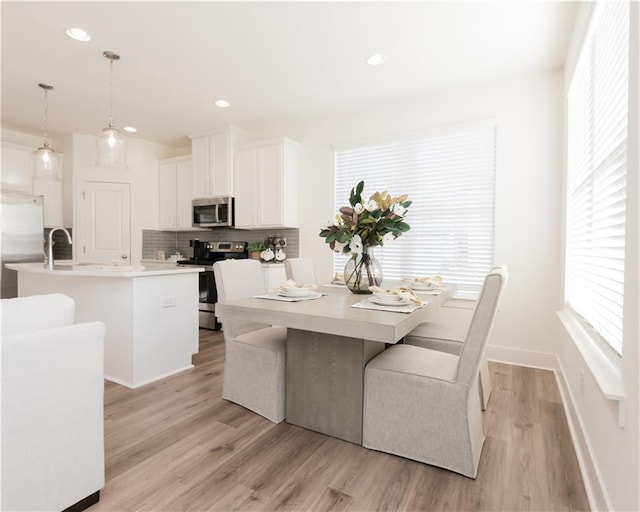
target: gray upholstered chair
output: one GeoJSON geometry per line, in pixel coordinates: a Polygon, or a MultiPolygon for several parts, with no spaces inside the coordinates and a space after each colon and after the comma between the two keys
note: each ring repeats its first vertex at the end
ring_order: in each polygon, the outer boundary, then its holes
{"type": "MultiPolygon", "coordinates": [[[[275,423],[283,421],[285,417],[286,328],[273,326],[247,321],[223,320],[222,325],[225,342],[225,357],[223,381],[222,398],[236,403],[261,415],[275,423]]],[[[255,260],[226,260],[215,263],[213,267],[219,302],[266,293],[260,262],[255,260]]]]}
{"type": "MultiPolygon", "coordinates": [[[[429,319],[418,326],[405,337],[405,343],[408,344],[459,355],[473,316],[474,309],[452,308],[444,307],[433,310],[429,319]]],[[[479,390],[483,411],[487,408],[492,388],[487,360],[484,356],[480,367],[479,382],[479,390]]],[[[507,273],[507,267],[502,265],[503,270],[507,273]]]]}
{"type": "Polygon", "coordinates": [[[485,437],[482,426],[482,415],[478,385],[480,365],[502,291],[507,278],[507,270],[499,267],[491,271],[486,277],[471,324],[459,355],[404,344],[392,346],[371,360],[366,367],[363,418],[363,446],[437,466],[475,478],[485,437]]]}
{"type": "Polygon", "coordinates": [[[291,279],[302,285],[312,284],[317,285],[317,280],[312,259],[308,258],[289,258],[284,261],[285,270],[287,279],[291,279]]]}

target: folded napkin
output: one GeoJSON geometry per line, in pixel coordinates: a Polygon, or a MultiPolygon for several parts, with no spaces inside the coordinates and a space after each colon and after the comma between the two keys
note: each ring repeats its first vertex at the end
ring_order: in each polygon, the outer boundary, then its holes
{"type": "Polygon", "coordinates": [[[401,279],[402,282],[410,283],[417,283],[427,285],[432,285],[438,287],[440,287],[444,285],[443,279],[439,276],[435,276],[431,277],[427,276],[425,277],[421,277],[417,278],[407,277],[401,279]]]}
{"type": "Polygon", "coordinates": [[[423,305],[423,302],[421,298],[417,296],[413,290],[407,287],[401,287],[388,290],[375,286],[370,286],[369,290],[376,294],[385,295],[396,295],[400,297],[405,303],[409,304],[413,304],[419,306],[423,305]]]}
{"type": "Polygon", "coordinates": [[[314,284],[309,284],[299,285],[293,280],[290,279],[278,287],[273,291],[277,292],[282,292],[284,293],[291,289],[304,289],[315,290],[318,286],[314,284]]]}
{"type": "Polygon", "coordinates": [[[345,284],[344,277],[343,273],[335,273],[335,274],[331,282],[331,284],[338,284],[343,285],[345,284]]]}

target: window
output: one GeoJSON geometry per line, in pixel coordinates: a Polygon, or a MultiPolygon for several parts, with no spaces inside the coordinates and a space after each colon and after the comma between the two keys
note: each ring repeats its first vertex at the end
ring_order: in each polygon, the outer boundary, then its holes
{"type": "Polygon", "coordinates": [[[568,95],[568,150],[566,252],[566,306],[599,339],[603,340],[618,354],[622,353],[623,293],[624,283],[628,104],[629,80],[629,2],[597,2],[589,29],[579,57],[568,95]]]}
{"type": "MultiPolygon", "coordinates": [[[[412,229],[391,243],[376,249],[376,256],[382,263],[385,278],[399,278],[410,276],[441,275],[446,282],[456,283],[461,292],[479,293],[484,277],[493,265],[493,248],[496,151],[496,129],[493,124],[484,123],[474,126],[458,126],[438,133],[420,134],[398,140],[391,140],[336,150],[336,183],[335,194],[336,208],[347,205],[350,191],[361,180],[365,181],[364,198],[377,191],[388,190],[393,196],[407,193],[412,202],[406,221],[412,229]]],[[[334,258],[334,270],[341,273],[349,256],[338,254],[334,258]]]]}

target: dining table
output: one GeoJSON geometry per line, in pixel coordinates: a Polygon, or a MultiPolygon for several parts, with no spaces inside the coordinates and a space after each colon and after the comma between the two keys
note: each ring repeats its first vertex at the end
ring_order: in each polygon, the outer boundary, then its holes
{"type": "Polygon", "coordinates": [[[286,327],[286,422],[358,444],[362,444],[362,419],[365,365],[388,345],[397,343],[427,318],[430,310],[447,300],[456,289],[452,287],[445,287],[436,295],[422,295],[423,306],[409,312],[401,312],[391,307],[387,310],[369,309],[371,295],[355,294],[341,285],[324,285],[316,290],[321,296],[312,300],[279,300],[275,294],[237,299],[216,304],[216,311],[224,329],[224,320],[242,320],[286,327]]]}

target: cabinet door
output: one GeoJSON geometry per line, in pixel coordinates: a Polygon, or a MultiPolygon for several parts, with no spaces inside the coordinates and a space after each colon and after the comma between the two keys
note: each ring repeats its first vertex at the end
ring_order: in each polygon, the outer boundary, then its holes
{"type": "Polygon", "coordinates": [[[175,163],[175,208],[177,220],[176,225],[177,228],[192,228],[192,164],[191,159],[175,163]]]}
{"type": "MultiPolygon", "coordinates": [[[[176,186],[176,163],[169,163],[159,165],[159,206],[160,210],[159,221],[159,225],[161,229],[171,229],[177,227],[176,214],[176,199],[177,195],[176,186]]],[[[192,192],[189,189],[189,194],[192,192]]]]}
{"type": "Polygon", "coordinates": [[[230,139],[229,132],[225,131],[211,136],[210,142],[210,146],[212,165],[212,183],[211,190],[213,196],[233,196],[233,180],[231,172],[231,162],[230,139]]]}
{"type": "Polygon", "coordinates": [[[192,197],[204,197],[210,195],[210,183],[211,163],[210,156],[211,152],[210,145],[210,141],[211,137],[205,136],[192,140],[192,154],[193,176],[193,184],[192,197]]]}
{"type": "Polygon", "coordinates": [[[258,224],[265,226],[277,226],[283,224],[283,193],[282,170],[283,163],[282,156],[282,145],[260,148],[259,153],[259,179],[260,183],[258,205],[259,205],[258,224]]]}
{"type": "Polygon", "coordinates": [[[236,227],[252,227],[256,225],[256,204],[258,184],[257,175],[257,154],[256,150],[239,151],[236,155],[235,164],[235,223],[236,227]]]}
{"type": "Polygon", "coordinates": [[[80,247],[76,249],[76,257],[78,261],[89,262],[95,262],[130,261],[130,184],[126,183],[93,182],[86,181],[80,184],[79,218],[82,219],[80,238],[80,247]]]}
{"type": "Polygon", "coordinates": [[[29,193],[33,193],[33,164],[31,152],[28,148],[15,147],[7,143],[2,143],[2,170],[1,174],[2,188],[29,193]]]}

